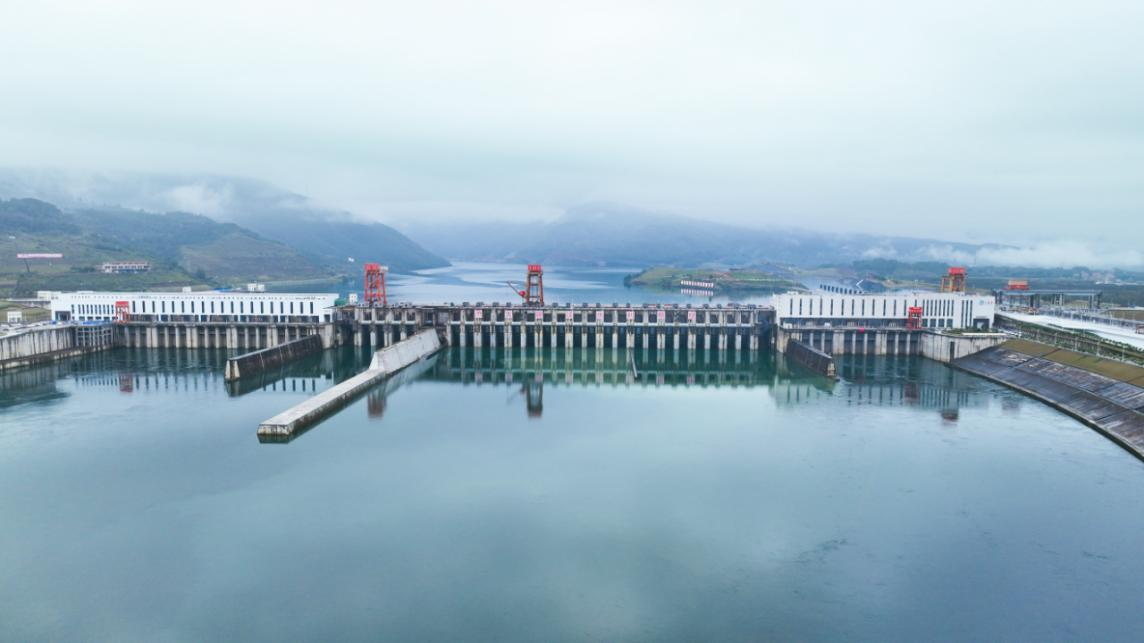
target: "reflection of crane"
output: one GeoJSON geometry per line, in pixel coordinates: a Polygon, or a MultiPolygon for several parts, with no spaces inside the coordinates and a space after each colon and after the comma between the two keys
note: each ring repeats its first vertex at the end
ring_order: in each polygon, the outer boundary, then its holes
{"type": "Polygon", "coordinates": [[[525,285],[522,289],[511,281],[506,282],[509,287],[519,296],[523,299],[525,305],[544,305],[543,282],[543,272],[541,264],[529,264],[525,285]]]}
{"type": "Polygon", "coordinates": [[[522,383],[520,388],[508,397],[505,404],[512,403],[517,397],[522,395],[525,397],[527,414],[529,418],[538,418],[542,417],[543,409],[543,379],[542,375],[538,374],[530,381],[527,380],[522,383]]]}
{"type": "Polygon", "coordinates": [[[527,409],[527,414],[529,418],[541,418],[543,411],[543,381],[542,376],[538,375],[533,382],[526,382],[522,384],[525,390],[527,409]]]}

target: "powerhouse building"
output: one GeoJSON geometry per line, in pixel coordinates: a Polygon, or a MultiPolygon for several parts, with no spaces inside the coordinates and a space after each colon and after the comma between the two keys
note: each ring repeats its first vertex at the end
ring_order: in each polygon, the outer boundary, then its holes
{"type": "Polygon", "coordinates": [[[202,291],[198,292],[105,292],[80,291],[52,293],[51,305],[52,319],[59,321],[91,322],[96,321],[112,321],[118,318],[117,302],[126,302],[127,313],[132,321],[225,323],[232,322],[318,323],[332,322],[337,294],[241,292],[202,291]]]}
{"type": "Polygon", "coordinates": [[[891,292],[880,294],[838,294],[827,292],[804,293],[792,292],[774,296],[775,322],[780,328],[833,327],[889,328],[906,328],[910,308],[921,308],[920,327],[928,329],[990,329],[995,311],[995,298],[959,292],[949,293],[925,292],[891,292]]]}

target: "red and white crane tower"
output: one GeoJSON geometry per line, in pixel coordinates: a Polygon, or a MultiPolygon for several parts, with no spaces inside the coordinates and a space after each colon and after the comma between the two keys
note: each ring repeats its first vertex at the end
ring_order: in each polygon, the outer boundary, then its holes
{"type": "Polygon", "coordinates": [[[965,267],[949,267],[947,275],[941,278],[939,291],[945,293],[966,292],[966,281],[967,273],[965,267]]]}
{"type": "Polygon", "coordinates": [[[377,263],[365,263],[364,268],[364,304],[367,306],[386,306],[387,302],[386,281],[385,276],[388,271],[387,266],[383,266],[377,263]]]}
{"type": "Polygon", "coordinates": [[[525,305],[532,306],[544,306],[543,275],[542,265],[538,264],[528,264],[526,280],[524,288],[520,290],[512,281],[506,283],[522,298],[525,305]]]}

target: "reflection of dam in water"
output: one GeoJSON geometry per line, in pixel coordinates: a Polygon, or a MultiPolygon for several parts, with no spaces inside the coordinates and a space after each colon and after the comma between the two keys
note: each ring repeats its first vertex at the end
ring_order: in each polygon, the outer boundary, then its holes
{"type": "MultiPolygon", "coordinates": [[[[403,382],[414,376],[436,381],[509,387],[532,418],[543,415],[545,388],[573,386],[676,387],[763,387],[779,407],[829,401],[851,405],[912,406],[939,411],[947,419],[956,419],[958,409],[982,406],[989,400],[980,380],[932,361],[911,357],[847,356],[838,361],[839,384],[812,373],[771,352],[672,351],[612,349],[490,348],[447,348],[432,362],[401,376],[403,382]]],[[[223,382],[226,351],[190,350],[114,350],[0,374],[0,407],[62,397],[86,389],[114,389],[123,394],[224,392],[231,397],[258,394],[314,395],[356,374],[365,367],[367,356],[351,347],[318,354],[258,375],[232,382],[223,382]]],[[[375,420],[384,417],[388,394],[396,388],[396,382],[376,387],[365,394],[367,415],[375,420]]]]}
{"type": "MultiPolygon", "coordinates": [[[[982,380],[962,372],[951,369],[938,362],[906,356],[882,357],[856,355],[843,357],[838,363],[838,372],[843,381],[837,386],[828,386],[814,379],[776,377],[771,387],[771,395],[781,405],[795,405],[823,401],[827,398],[857,406],[906,406],[938,410],[945,420],[957,420],[959,409],[985,407],[991,397],[982,387],[982,380]]],[[[778,355],[779,372],[784,371],[782,355],[778,355]]]]}
{"type": "Polygon", "coordinates": [[[655,386],[757,386],[769,381],[768,373],[774,371],[770,354],[705,351],[647,351],[605,348],[507,349],[456,348],[442,353],[431,378],[446,381],[457,381],[467,384],[511,384],[529,381],[561,386],[579,385],[583,386],[622,385],[655,386]]]}

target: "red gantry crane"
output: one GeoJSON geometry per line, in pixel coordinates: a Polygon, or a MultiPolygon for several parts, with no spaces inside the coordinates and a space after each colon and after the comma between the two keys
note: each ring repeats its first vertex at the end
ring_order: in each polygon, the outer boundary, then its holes
{"type": "Polygon", "coordinates": [[[387,302],[386,283],[385,278],[388,268],[377,263],[366,263],[364,267],[364,304],[368,306],[386,306],[387,302]]]}
{"type": "Polygon", "coordinates": [[[525,286],[521,289],[511,281],[506,282],[523,300],[525,305],[532,306],[544,306],[543,278],[543,272],[541,264],[528,264],[528,269],[525,286]]]}
{"type": "Polygon", "coordinates": [[[941,278],[940,287],[939,291],[943,293],[966,292],[966,281],[967,273],[965,267],[949,267],[947,275],[941,278]]]}

